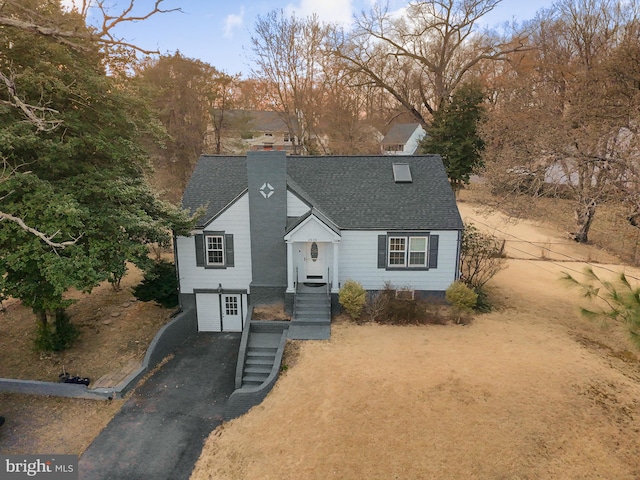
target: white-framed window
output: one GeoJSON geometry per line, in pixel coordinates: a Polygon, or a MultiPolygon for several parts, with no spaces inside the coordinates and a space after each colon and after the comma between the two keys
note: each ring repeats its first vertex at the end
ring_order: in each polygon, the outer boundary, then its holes
{"type": "Polygon", "coordinates": [[[210,266],[222,266],[225,264],[224,245],[224,235],[208,235],[205,237],[206,259],[206,264],[210,266]]]}
{"type": "Polygon", "coordinates": [[[427,237],[409,237],[409,256],[408,267],[427,267],[427,246],[428,244],[427,237]]]}
{"type": "Polygon", "coordinates": [[[415,268],[426,267],[428,258],[428,236],[389,236],[388,243],[388,250],[387,263],[388,267],[396,268],[401,267],[415,268]]]}
{"type": "Polygon", "coordinates": [[[389,237],[388,260],[388,265],[392,267],[399,266],[406,266],[406,237],[389,237]]]}
{"type": "Polygon", "coordinates": [[[238,300],[238,296],[234,295],[235,296],[225,296],[225,314],[229,316],[233,316],[238,315],[239,309],[238,300]]]}
{"type": "Polygon", "coordinates": [[[234,251],[234,235],[221,231],[206,231],[202,233],[195,234],[195,252],[196,266],[200,267],[216,269],[233,267],[235,258],[234,251]]]}

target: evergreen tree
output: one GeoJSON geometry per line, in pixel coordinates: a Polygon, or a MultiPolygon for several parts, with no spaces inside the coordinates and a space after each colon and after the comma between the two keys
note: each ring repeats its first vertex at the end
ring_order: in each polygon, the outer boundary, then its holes
{"type": "Polygon", "coordinates": [[[449,103],[435,113],[433,123],[421,145],[421,149],[424,153],[441,154],[451,185],[457,193],[463,184],[468,184],[472,174],[483,166],[482,153],[485,145],[478,132],[478,127],[483,115],[483,92],[481,86],[476,83],[466,83],[459,87],[453,94],[449,103]]]}
{"type": "MultiPolygon", "coordinates": [[[[145,267],[149,262],[147,245],[151,243],[169,244],[172,229],[187,234],[191,221],[182,211],[158,200],[146,181],[147,157],[139,142],[156,124],[147,107],[122,79],[108,76],[104,68],[105,58],[96,42],[88,38],[69,45],[54,38],[15,28],[0,28],[0,69],[7,88],[0,89],[0,160],[4,167],[0,176],[0,226],[0,263],[2,295],[18,298],[33,310],[39,322],[40,347],[62,349],[69,343],[59,336],[69,328],[64,310],[70,303],[63,294],[71,287],[88,292],[101,281],[108,280],[117,285],[124,274],[127,261],[145,267]]],[[[41,2],[38,12],[41,16],[75,31],[86,29],[83,19],[74,13],[64,13],[56,2],[41,2]]]]}

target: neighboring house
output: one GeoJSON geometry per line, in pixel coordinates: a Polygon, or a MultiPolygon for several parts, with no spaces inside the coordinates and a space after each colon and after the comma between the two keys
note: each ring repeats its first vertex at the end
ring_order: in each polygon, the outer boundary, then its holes
{"type": "Polygon", "coordinates": [[[358,281],[369,291],[381,291],[387,282],[398,288],[413,290],[416,297],[443,296],[447,287],[458,278],[460,241],[463,224],[440,157],[435,155],[409,156],[400,159],[384,156],[288,156],[283,152],[250,152],[245,156],[201,156],[184,194],[183,206],[193,211],[202,206],[206,208],[191,237],[176,237],[176,260],[183,308],[196,307],[199,330],[241,330],[248,306],[283,302],[291,310],[297,291],[304,285],[323,285],[335,305],[340,287],[348,278],[358,281]]]}
{"type": "MultiPolygon", "coordinates": [[[[242,155],[247,151],[266,150],[272,150],[290,152],[294,151],[294,145],[297,140],[294,134],[284,120],[282,114],[272,111],[231,110],[225,113],[224,143],[230,145],[229,150],[242,155]]],[[[295,132],[298,128],[296,116],[291,116],[290,124],[295,132]]]]}
{"type": "Polygon", "coordinates": [[[417,150],[421,141],[424,137],[426,133],[422,126],[416,122],[409,124],[394,124],[382,140],[382,150],[385,155],[413,155],[417,150]]]}

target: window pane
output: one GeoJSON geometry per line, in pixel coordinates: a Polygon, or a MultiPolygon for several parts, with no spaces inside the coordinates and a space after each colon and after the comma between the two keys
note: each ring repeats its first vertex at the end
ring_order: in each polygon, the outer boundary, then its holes
{"type": "Polygon", "coordinates": [[[405,264],[405,257],[404,252],[390,252],[389,259],[389,264],[392,265],[401,265],[401,266],[405,264]]]}
{"type": "Polygon", "coordinates": [[[410,250],[411,252],[418,251],[422,251],[422,252],[426,251],[426,237],[411,237],[410,240],[410,250]]]}
{"type": "Polygon", "coordinates": [[[411,252],[409,258],[409,264],[413,266],[424,266],[426,263],[426,256],[424,252],[411,252]]]}
{"type": "Polygon", "coordinates": [[[405,238],[397,237],[393,237],[391,238],[390,239],[390,251],[404,251],[405,247],[405,243],[406,239],[405,238]]]}
{"type": "Polygon", "coordinates": [[[409,241],[409,266],[426,266],[426,261],[427,237],[411,237],[409,241]]]}
{"type": "Polygon", "coordinates": [[[226,315],[237,315],[238,313],[238,298],[235,296],[226,296],[225,299],[225,307],[226,315]]]}
{"type": "Polygon", "coordinates": [[[223,236],[206,236],[207,242],[207,263],[211,265],[212,264],[222,265],[224,263],[223,240],[223,236]]]}
{"type": "Polygon", "coordinates": [[[406,266],[406,237],[390,237],[389,242],[389,257],[388,264],[392,266],[406,266]]]}

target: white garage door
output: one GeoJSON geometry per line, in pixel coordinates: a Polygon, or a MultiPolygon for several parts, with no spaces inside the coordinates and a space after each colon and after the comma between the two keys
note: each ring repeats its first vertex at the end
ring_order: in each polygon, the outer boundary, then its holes
{"type": "Polygon", "coordinates": [[[198,323],[198,331],[219,332],[222,330],[222,326],[220,316],[220,309],[219,294],[207,293],[198,293],[196,296],[196,303],[198,323]]]}

